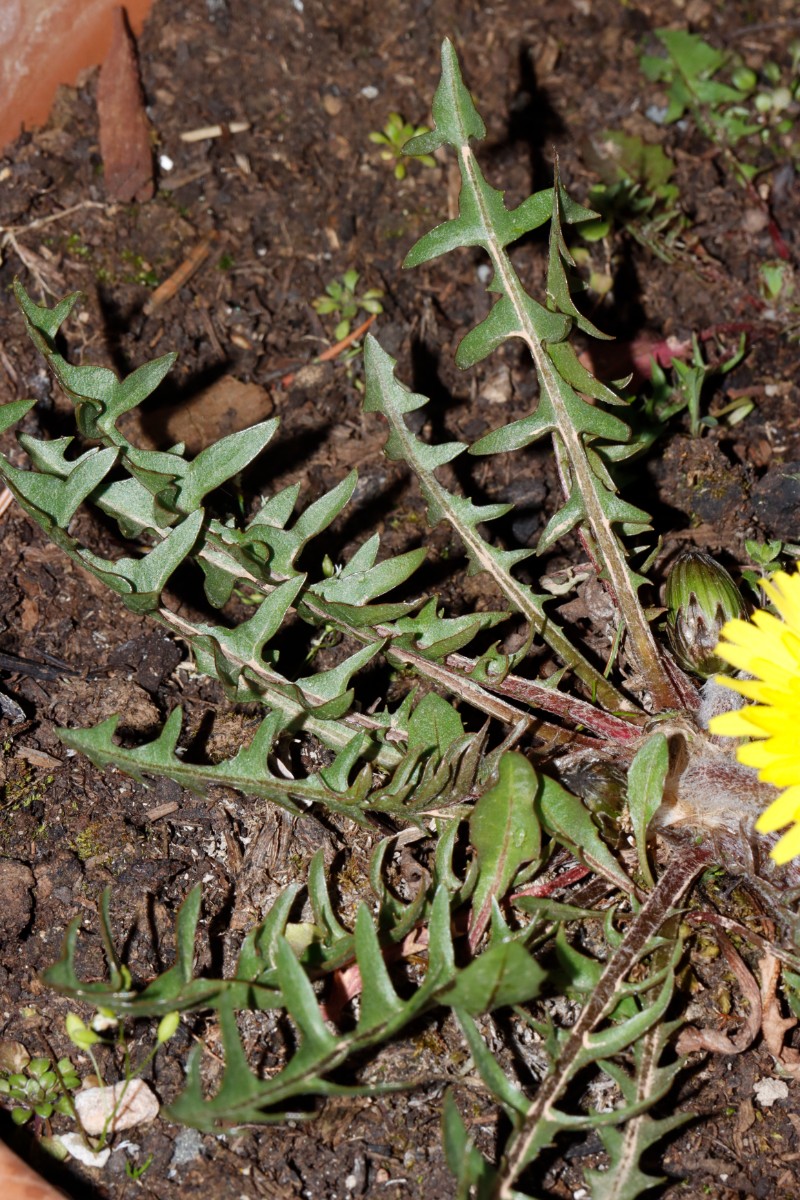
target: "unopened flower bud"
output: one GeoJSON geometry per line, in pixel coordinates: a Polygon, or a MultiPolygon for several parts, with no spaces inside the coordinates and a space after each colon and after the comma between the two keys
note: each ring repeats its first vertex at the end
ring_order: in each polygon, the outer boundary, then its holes
{"type": "Polygon", "coordinates": [[[728,572],[708,554],[694,549],[684,551],[674,563],[666,582],[667,632],[675,657],[684,668],[705,679],[717,673],[732,673],[732,668],[714,653],[723,625],[731,619],[744,617],[746,611],[740,592],[728,572]]]}

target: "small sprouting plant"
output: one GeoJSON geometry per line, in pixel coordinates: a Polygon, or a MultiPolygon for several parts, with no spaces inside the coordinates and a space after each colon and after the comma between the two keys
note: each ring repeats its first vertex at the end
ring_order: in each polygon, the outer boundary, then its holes
{"type": "MultiPolygon", "coordinates": [[[[250,519],[232,505],[228,486],[276,436],[275,418],[227,436],[189,460],[181,447],[150,451],[129,442],[122,417],[152,394],[175,361],[169,353],[120,378],[108,368],[71,365],[61,353],[59,332],[79,297],[44,307],[14,284],[27,330],[74,407],[81,447],[19,433],[30,470],[0,455],[0,473],[20,505],[75,562],[106,584],[133,613],[146,614],[189,646],[198,672],[216,679],[233,702],[258,706],[263,715],[251,741],[220,762],[183,752],[183,711],[175,707],[157,736],[139,747],[118,744],[116,716],[90,729],[60,730],[65,745],[141,781],[157,774],[201,794],[219,785],[279,805],[296,817],[320,809],[347,831],[381,829],[354,920],[344,921],[320,851],[242,941],[236,963],[224,978],[195,974],[195,942],[202,901],[199,885],[186,896],[176,919],[174,964],[152,981],[135,983],[112,941],[109,891],[98,912],[108,978],[83,980],[76,970],[77,919],[45,981],[68,997],[124,1018],[160,1017],[157,1045],[172,1035],[180,1013],[214,1011],[225,1061],[218,1088],[208,1091],[197,1046],[168,1114],[201,1130],[278,1120],[311,1099],[386,1090],[384,1082],[346,1081],[371,1050],[405,1034],[429,1012],[451,1012],[476,1073],[504,1116],[498,1154],[490,1160],[474,1145],[460,1111],[463,1077],[455,1068],[443,1106],[443,1139],[459,1200],[522,1200],[554,1142],[592,1128],[601,1136],[608,1168],[585,1173],[593,1200],[630,1200],[658,1182],[641,1167],[642,1157],[686,1115],[652,1116],[682,1069],[670,1047],[684,932],[678,912],[694,880],[742,829],[764,797],[754,773],[708,732],[697,684],[672,657],[654,621],[652,572],[659,545],[649,514],[621,493],[619,466],[644,449],[631,405],[582,365],[571,336],[604,337],[574,301],[579,285],[567,233],[597,216],[570,196],[559,177],[511,209],[483,174],[475,147],[486,131],[447,40],[433,110],[434,126],[403,147],[411,155],[455,154],[461,181],[457,214],[423,234],[405,257],[409,269],[462,250],[487,256],[492,306],[457,346],[456,364],[471,369],[512,339],[524,344],[536,382],[530,411],[468,443],[430,440],[436,420],[405,420],[432,403],[397,378],[394,361],[372,335],[365,340],[365,410],[386,422],[385,455],[414,474],[431,528],[445,522],[470,574],[484,576],[497,601],[454,615],[419,582],[425,547],[387,557],[376,532],[334,566],[328,532],[356,489],[356,471],[302,507],[300,483],[275,487],[265,478],[260,505],[250,519]],[[520,452],[538,440],[551,446],[560,489],[532,545],[512,546],[491,531],[514,507],[470,496],[471,461],[503,454],[512,474],[520,452]],[[237,1015],[272,1011],[295,1028],[275,1069],[266,1074],[249,1058],[237,1015]],[[539,298],[526,291],[508,248],[544,226],[549,230],[546,286],[539,298]],[[72,523],[84,502],[115,523],[131,551],[106,559],[82,540],[89,523],[72,523]],[[504,1074],[494,1048],[515,1028],[537,1040],[537,1069],[517,1079],[504,1074]],[[399,838],[421,848],[426,863],[418,890],[398,896],[390,873],[399,838]],[[165,601],[178,567],[203,586],[209,612],[199,615],[165,601]],[[581,625],[571,620],[564,592],[583,583],[595,588],[581,625]],[[584,1087],[591,1078],[615,1090],[614,1106],[597,1114],[584,1087]],[[556,551],[572,564],[555,588],[538,562],[556,551]],[[299,737],[318,753],[300,773],[285,752],[299,737]],[[662,817],[679,831],[656,855],[652,829],[662,817]],[[237,623],[227,604],[240,591],[257,600],[237,623]],[[393,700],[375,692],[376,681],[392,678],[393,700]],[[294,653],[280,654],[282,634],[290,626],[294,653]],[[572,889],[588,875],[597,877],[584,894],[572,889]],[[411,957],[415,971],[395,971],[411,957]]],[[[676,590],[673,629],[685,665],[708,671],[708,642],[735,599],[717,570],[714,586],[692,570],[676,590]]],[[[318,307],[349,325],[377,294],[358,296],[354,270],[319,298],[318,307]]],[[[696,343],[693,361],[677,374],[694,433],[702,428],[700,393],[708,368],[696,343]]],[[[0,406],[0,433],[22,420],[35,401],[15,400],[0,406]]],[[[69,1036],[89,1053],[103,1034],[72,1015],[69,1036]]]]}
{"type": "Polygon", "coordinates": [[[755,539],[746,539],[744,545],[746,553],[757,570],[747,567],[742,568],[742,577],[760,602],[763,597],[763,589],[761,585],[764,579],[768,579],[777,571],[785,569],[786,559],[800,559],[800,545],[788,543],[773,538],[762,543],[755,539]]]}
{"type": "Polygon", "coordinates": [[[765,300],[772,304],[784,303],[792,297],[794,292],[794,285],[793,270],[790,263],[780,260],[762,263],[759,269],[759,281],[761,293],[765,300]]]}
{"type": "Polygon", "coordinates": [[[775,63],[765,63],[760,77],[734,54],[716,49],[699,36],[682,29],[659,29],[656,34],[665,51],[665,56],[643,55],[640,66],[647,79],[665,84],[668,100],[667,110],[658,114],[652,107],[647,113],[661,124],[672,124],[689,112],[702,134],[722,149],[735,176],[743,183],[751,183],[761,168],[758,157],[758,148],[768,144],[774,156],[786,156],[783,140],[793,134],[800,111],[800,73],[800,42],[794,42],[790,48],[790,67],[786,73],[775,63]]]}
{"type": "Polygon", "coordinates": [[[607,238],[615,229],[623,228],[635,239],[665,261],[671,261],[670,247],[687,223],[679,205],[679,188],[671,180],[675,169],[674,164],[660,145],[647,143],[639,137],[616,131],[606,131],[591,163],[601,176],[601,182],[589,189],[588,204],[599,216],[581,224],[577,229],[582,240],[592,242],[607,238]]]}
{"type": "Polygon", "coordinates": [[[737,348],[728,359],[713,365],[706,361],[697,336],[692,335],[692,358],[688,363],[674,357],[670,370],[671,377],[653,358],[651,365],[651,378],[634,411],[638,445],[645,450],[660,436],[668,422],[679,413],[686,412],[688,416],[690,437],[699,437],[704,429],[716,427],[722,419],[729,425],[735,425],[749,415],[755,405],[748,397],[739,397],[714,415],[703,411],[701,402],[704,385],[710,376],[724,376],[734,369],[743,359],[745,352],[745,338],[741,337],[737,348]]]}
{"type": "Polygon", "coordinates": [[[124,276],[125,281],[153,289],[157,287],[160,281],[158,273],[150,263],[140,254],[130,249],[123,249],[120,256],[128,269],[124,276]]]}
{"type": "Polygon", "coordinates": [[[61,1058],[54,1067],[51,1059],[46,1057],[31,1058],[24,1046],[17,1042],[5,1041],[0,1043],[0,1104],[9,1110],[13,1123],[23,1125],[35,1116],[46,1122],[56,1113],[72,1117],[74,1110],[70,1094],[79,1088],[81,1081],[69,1058],[61,1058]]]}
{"type": "Polygon", "coordinates": [[[125,1176],[135,1182],[142,1178],[153,1163],[154,1155],[150,1154],[139,1164],[133,1164],[130,1160],[126,1160],[125,1167],[125,1176]]]}
{"type": "MultiPolygon", "coordinates": [[[[97,1087],[105,1088],[104,1077],[94,1050],[98,1045],[113,1048],[122,1060],[122,1080],[108,1089],[106,1096],[107,1111],[102,1129],[90,1131],[99,1134],[99,1141],[92,1141],[91,1148],[96,1152],[104,1148],[118,1114],[124,1105],[129,1088],[153,1060],[161,1049],[175,1034],[180,1023],[180,1013],[176,1011],[165,1012],[159,1021],[153,1046],[135,1067],[131,1059],[129,1040],[125,1033],[124,1022],[118,1019],[112,1007],[99,1006],[94,1018],[88,1025],[74,1012],[69,1012],[65,1019],[65,1032],[74,1046],[90,1058],[97,1087]]],[[[75,1107],[80,1120],[80,1100],[75,1107]]],[[[123,982],[128,976],[123,972],[120,977],[123,982]]]]}
{"type": "MultiPolygon", "coordinates": [[[[701,412],[701,396],[704,384],[710,375],[723,376],[731,372],[744,358],[746,346],[745,337],[741,335],[737,350],[726,360],[713,366],[705,361],[697,337],[692,335],[692,359],[687,363],[677,358],[673,361],[672,368],[676,378],[678,411],[686,410],[689,418],[690,435],[697,438],[704,427],[715,427],[719,422],[719,417],[701,412]]],[[[752,411],[753,403],[743,398],[735,403],[732,409],[725,410],[728,424],[736,424],[752,411]]]]}
{"type": "Polygon", "coordinates": [[[745,539],[745,549],[750,559],[759,569],[758,573],[748,570],[743,571],[743,577],[747,583],[754,587],[757,595],[761,595],[758,585],[763,578],[767,578],[782,567],[781,555],[783,550],[783,541],[773,539],[763,542],[753,539],[745,539]]]}
{"type": "Polygon", "coordinates": [[[798,276],[792,262],[781,259],[765,261],[759,268],[759,292],[766,304],[768,310],[764,315],[781,321],[787,334],[796,339],[800,316],[800,290],[798,290],[798,276]]]}
{"type": "Polygon", "coordinates": [[[90,256],[91,252],[90,248],[86,246],[80,234],[75,232],[66,237],[65,248],[68,254],[77,257],[85,258],[90,256]]]}
{"type": "MultiPolygon", "coordinates": [[[[374,131],[369,134],[369,141],[383,147],[380,156],[386,162],[394,163],[394,176],[399,182],[405,178],[408,167],[408,157],[405,152],[405,147],[410,140],[429,132],[428,126],[423,125],[415,126],[405,121],[402,115],[393,111],[389,115],[382,132],[374,131]]],[[[435,167],[435,159],[430,155],[424,153],[412,156],[425,167],[435,167]]]]}
{"type": "Polygon", "coordinates": [[[384,293],[381,289],[371,288],[360,294],[356,290],[360,276],[358,271],[350,268],[339,279],[335,279],[326,285],[325,294],[316,297],[312,302],[312,307],[321,315],[335,315],[337,322],[334,331],[334,338],[338,341],[346,339],[351,330],[351,326],[360,312],[377,315],[383,312],[382,298],[384,293]]]}
{"type": "Polygon", "coordinates": [[[160,1050],[176,1033],[180,1020],[180,1013],[173,1011],[165,1013],[159,1022],[154,1045],[134,1069],[131,1061],[129,1044],[124,1029],[123,1023],[118,1020],[113,1010],[100,1007],[94,1019],[87,1025],[75,1012],[69,1012],[65,1019],[65,1031],[70,1041],[80,1050],[88,1055],[99,1083],[103,1086],[103,1076],[94,1052],[94,1047],[100,1045],[116,1047],[121,1053],[124,1066],[124,1082],[128,1083],[142,1073],[160,1050]]]}

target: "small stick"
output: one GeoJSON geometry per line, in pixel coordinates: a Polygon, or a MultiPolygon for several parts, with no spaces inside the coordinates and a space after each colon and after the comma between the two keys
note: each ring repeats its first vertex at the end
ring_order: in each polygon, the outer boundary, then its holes
{"type": "Polygon", "coordinates": [[[42,218],[36,218],[25,224],[0,227],[0,233],[5,234],[11,233],[20,234],[43,227],[53,222],[61,220],[85,208],[102,209],[108,210],[110,206],[105,203],[85,200],[42,218]]]}
{"type": "Polygon", "coordinates": [[[196,169],[171,177],[163,176],[160,181],[160,188],[165,191],[174,192],[210,174],[212,168],[207,162],[196,169]]]}
{"type": "MultiPolygon", "coordinates": [[[[376,318],[376,314],[371,314],[365,322],[356,329],[352,331],[343,339],[323,352],[312,361],[315,363],[327,362],[335,358],[365,334],[376,318]]],[[[281,377],[280,384],[285,387],[290,385],[296,377],[295,371],[281,377]]]]}
{"type": "Polygon", "coordinates": [[[250,121],[235,121],[228,123],[216,124],[183,132],[179,136],[183,142],[190,143],[220,137],[224,135],[235,134],[249,130],[251,126],[250,121]]]}
{"type": "Polygon", "coordinates": [[[7,487],[3,486],[0,492],[0,517],[4,514],[10,506],[14,498],[12,493],[7,487]]]}
{"type": "Polygon", "coordinates": [[[219,234],[215,231],[211,231],[194,248],[187,257],[169,277],[166,281],[156,288],[144,306],[143,312],[147,316],[152,315],[172,299],[180,289],[196,272],[209,256],[214,244],[219,239],[219,234]]]}

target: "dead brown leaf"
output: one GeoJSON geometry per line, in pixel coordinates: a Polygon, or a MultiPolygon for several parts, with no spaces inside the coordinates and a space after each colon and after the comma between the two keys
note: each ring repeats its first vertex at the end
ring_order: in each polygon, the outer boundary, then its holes
{"type": "Polygon", "coordinates": [[[111,45],[100,72],[97,99],[101,152],[104,166],[105,188],[108,199],[126,203],[148,201],[154,194],[153,159],[150,138],[150,127],[145,111],[135,50],[123,9],[116,8],[113,17],[114,25],[111,45]]]}
{"type": "Polygon", "coordinates": [[[752,974],[729,940],[719,929],[714,932],[728,964],[733,972],[749,1006],[749,1011],[744,1025],[732,1039],[718,1030],[705,1030],[689,1027],[682,1030],[675,1045],[679,1055],[697,1051],[708,1051],[725,1055],[740,1054],[750,1046],[760,1030],[762,1021],[762,1003],[760,990],[752,974]]]}
{"type": "Polygon", "coordinates": [[[768,952],[759,962],[762,981],[761,990],[761,1000],[763,1013],[762,1022],[763,1036],[768,1049],[782,1069],[782,1073],[796,1079],[800,1079],[800,1050],[784,1045],[785,1034],[797,1025],[797,1017],[782,1018],[777,997],[777,986],[780,974],[780,962],[768,952]]]}

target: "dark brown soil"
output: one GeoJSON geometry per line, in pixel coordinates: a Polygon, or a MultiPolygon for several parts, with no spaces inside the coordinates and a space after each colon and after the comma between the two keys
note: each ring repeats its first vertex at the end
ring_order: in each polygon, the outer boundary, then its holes
{"type": "MultiPolygon", "coordinates": [[[[753,62],[784,60],[797,27],[792,0],[619,4],[614,0],[540,0],[538,4],[405,0],[391,5],[352,0],[157,0],[139,45],[143,84],[163,166],[155,199],[143,206],[106,205],[95,111],[96,77],[61,97],[47,129],[20,139],[1,162],[0,400],[37,396],[24,428],[56,437],[70,431],[69,410],[25,337],[9,288],[16,273],[36,296],[83,290],[86,304],[65,333],[68,357],[127,370],[170,349],[181,353],[170,382],[137,423],[143,441],[162,448],[184,439],[192,450],[272,412],[282,417],[281,441],[260,469],[273,487],[300,476],[307,501],[359,466],[356,513],[331,534],[340,554],[379,528],[387,554],[421,536],[423,504],[405,472],[382,458],[383,428],[361,412],[358,363],[310,364],[332,340],[333,324],[310,306],[330,281],[352,267],[386,296],[375,330],[407,383],[437,400],[438,435],[467,439],[528,410],[534,384],[518,351],[505,352],[467,375],[453,367],[454,347],[490,304],[473,255],[463,252],[409,274],[399,270],[406,249],[453,206],[455,182],[447,162],[428,170],[414,162],[401,183],[368,139],[395,109],[415,124],[428,120],[443,36],[452,36],[489,133],[481,152],[488,178],[517,202],[549,181],[554,146],[568,187],[581,200],[596,180],[587,146],[607,128],[661,140],[676,160],[681,206],[690,221],[668,264],[622,233],[608,264],[602,244],[592,246],[593,265],[616,275],[613,296],[595,304],[593,319],[620,339],[705,336],[705,353],[721,361],[747,333],[748,357],[704,394],[715,411],[745,393],[757,402],[746,421],[692,438],[679,419],[634,482],[655,504],[668,554],[687,542],[743,564],[745,537],[796,539],[800,448],[795,311],[769,312],[759,296],[759,266],[777,257],[777,228],[792,266],[800,253],[800,199],[794,175],[765,174],[761,191],[772,204],[776,227],[763,222],[760,202],[737,184],[691,124],[659,128],[643,115],[661,96],[639,71],[638,57],[658,26],[688,27],[753,62]],[[219,235],[205,264],[168,304],[146,316],[149,293],[212,231],[219,235]],[[179,138],[187,129],[250,120],[251,130],[188,144],[179,138]]],[[[0,524],[0,651],[40,663],[38,672],[2,661],[2,688],[22,707],[24,721],[2,720],[0,1035],[23,1042],[32,1054],[69,1053],[62,1020],[70,1006],[40,983],[38,973],[57,958],[66,924],[84,916],[83,965],[100,971],[96,913],[101,891],[111,884],[115,922],[139,977],[158,970],[180,901],[197,881],[204,885],[203,927],[215,955],[228,948],[321,843],[329,860],[347,853],[351,833],[296,823],[232,795],[202,801],[165,782],[149,789],[67,754],[54,729],[122,713],[125,732],[151,735],[180,698],[195,734],[212,726],[219,746],[238,744],[253,718],[231,710],[214,684],[180,670],[186,652],[70,564],[14,506],[0,524]]],[[[440,1084],[404,1096],[328,1103],[315,1123],[200,1137],[161,1121],[132,1133],[136,1149],[114,1151],[105,1172],[43,1166],[73,1196],[231,1197],[453,1197],[439,1137],[440,1084]],[[137,1185],[124,1174],[128,1153],[133,1164],[153,1160],[137,1185]]],[[[760,1105],[752,1085],[775,1072],[769,1054],[758,1047],[738,1057],[697,1059],[672,1102],[698,1114],[670,1143],[662,1162],[667,1197],[800,1197],[796,1082],[771,1108],[760,1105]]],[[[552,477],[545,452],[536,450],[525,463],[482,459],[475,478],[488,498],[517,501],[516,536],[534,539],[552,477]]],[[[387,1073],[441,1078],[455,1028],[435,1021],[383,1055],[387,1073]]],[[[578,1198],[585,1168],[604,1161],[593,1135],[554,1158],[539,1194],[578,1198]]],[[[458,590],[449,569],[449,535],[443,526],[428,536],[435,584],[453,608],[474,606],[481,587],[458,590]]],[[[191,1039],[185,1027],[151,1076],[164,1102],[176,1093],[191,1039]]],[[[535,295],[544,282],[544,244],[531,238],[514,250],[515,263],[535,295]]],[[[496,1128],[494,1113],[471,1100],[476,1135],[491,1154],[496,1128]]],[[[18,1134],[7,1121],[2,1132],[39,1165],[29,1129],[18,1134]]],[[[700,965],[694,983],[714,996],[722,976],[700,965]]],[[[198,1018],[193,1033],[212,1042],[214,1031],[198,1018]]],[[[23,458],[10,434],[2,445],[15,462],[23,458]]],[[[704,1019],[727,1021],[710,998],[704,1019]]],[[[369,848],[362,837],[351,853],[360,864],[369,848]]]]}

